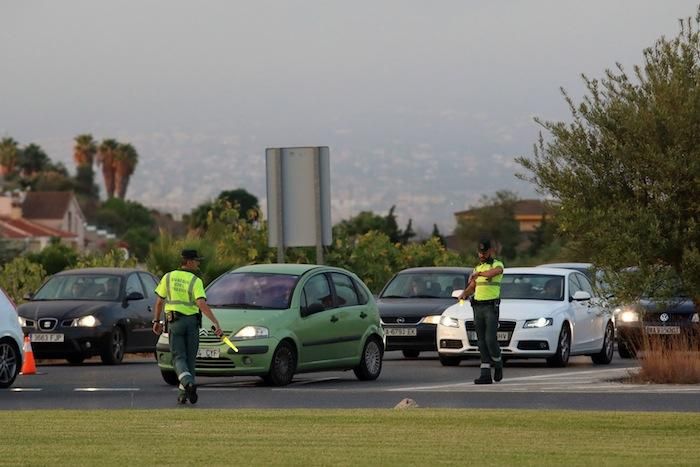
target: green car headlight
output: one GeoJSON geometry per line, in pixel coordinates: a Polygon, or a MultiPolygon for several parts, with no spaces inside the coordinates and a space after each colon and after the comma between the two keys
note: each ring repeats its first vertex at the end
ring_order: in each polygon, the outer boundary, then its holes
{"type": "Polygon", "coordinates": [[[260,326],[245,326],[236,333],[233,337],[237,339],[246,339],[265,338],[269,337],[269,332],[268,328],[260,326]]]}

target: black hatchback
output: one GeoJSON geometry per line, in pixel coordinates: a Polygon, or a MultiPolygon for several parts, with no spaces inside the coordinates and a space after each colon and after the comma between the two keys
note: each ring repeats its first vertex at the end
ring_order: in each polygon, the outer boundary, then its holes
{"type": "Polygon", "coordinates": [[[60,272],[50,277],[34,294],[27,297],[29,301],[19,306],[17,310],[24,334],[30,336],[34,355],[38,358],[65,358],[69,363],[78,364],[88,357],[99,355],[105,364],[117,364],[121,362],[125,353],[136,352],[155,352],[157,337],[152,331],[151,321],[155,302],[154,290],[157,284],[157,278],[149,272],[128,268],[86,268],[60,272]]]}
{"type": "Polygon", "coordinates": [[[694,303],[689,297],[679,296],[663,302],[650,299],[643,299],[634,304],[621,307],[615,310],[618,345],[618,352],[621,358],[631,358],[636,356],[637,351],[645,345],[645,341],[672,338],[680,336],[696,343],[700,340],[700,319],[694,303]]]}
{"type": "Polygon", "coordinates": [[[463,290],[472,271],[472,268],[455,267],[421,267],[402,270],[387,283],[378,296],[377,303],[386,339],[386,351],[401,350],[406,358],[417,358],[421,351],[436,351],[436,327],[444,310],[456,302],[452,295],[452,290],[463,290]]]}

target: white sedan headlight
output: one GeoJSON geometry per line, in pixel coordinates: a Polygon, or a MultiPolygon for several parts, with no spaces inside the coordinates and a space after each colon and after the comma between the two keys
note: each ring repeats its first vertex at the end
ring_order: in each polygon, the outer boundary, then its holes
{"type": "Polygon", "coordinates": [[[427,316],[423,318],[422,318],[420,322],[424,324],[432,324],[437,325],[440,321],[441,316],[439,315],[430,315],[432,316],[427,316]]]}
{"type": "Polygon", "coordinates": [[[449,327],[459,327],[459,321],[455,318],[448,316],[442,316],[440,319],[439,323],[444,326],[449,327]]]}
{"type": "Polygon", "coordinates": [[[80,318],[75,318],[71,323],[71,327],[98,327],[101,323],[97,318],[92,315],[88,315],[80,318]]]}
{"type": "Polygon", "coordinates": [[[269,332],[268,328],[260,326],[246,326],[238,331],[233,337],[237,339],[245,339],[266,338],[269,336],[269,332]]]}
{"type": "Polygon", "coordinates": [[[541,328],[549,326],[552,326],[553,322],[553,318],[548,318],[540,317],[542,318],[526,320],[523,327],[526,328],[541,328]]]}

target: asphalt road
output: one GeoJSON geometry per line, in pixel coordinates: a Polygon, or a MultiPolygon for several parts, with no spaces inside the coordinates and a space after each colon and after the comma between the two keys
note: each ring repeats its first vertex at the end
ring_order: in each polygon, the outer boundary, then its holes
{"type": "MultiPolygon", "coordinates": [[[[392,408],[404,398],[414,399],[420,407],[445,408],[504,408],[700,412],[700,385],[636,385],[621,382],[637,366],[635,361],[616,359],[608,366],[593,365],[588,357],[574,357],[566,369],[547,368],[542,360],[508,361],[502,382],[488,386],[476,386],[471,382],[479,373],[478,360],[463,361],[459,367],[442,367],[435,353],[421,354],[421,358],[409,360],[403,358],[399,352],[387,352],[382,373],[377,381],[363,382],[356,379],[353,372],[323,372],[297,375],[291,385],[281,388],[266,387],[260,378],[245,377],[229,378],[199,377],[199,403],[182,409],[207,408],[392,408]]],[[[63,408],[67,409],[174,408],[177,390],[163,381],[155,361],[149,358],[129,357],[122,365],[104,366],[95,358],[75,367],[61,361],[39,362],[37,375],[20,375],[11,389],[0,390],[0,409],[34,409],[63,408]]]]}

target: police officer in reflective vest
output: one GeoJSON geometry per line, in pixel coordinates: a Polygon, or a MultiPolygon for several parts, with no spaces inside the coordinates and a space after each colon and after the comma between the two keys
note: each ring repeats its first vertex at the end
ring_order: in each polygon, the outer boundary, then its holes
{"type": "Polygon", "coordinates": [[[203,258],[199,256],[196,250],[186,249],[181,252],[182,261],[180,269],[166,273],[155,290],[157,297],[153,325],[153,332],[159,335],[163,330],[160,320],[163,309],[168,322],[169,344],[171,350],[174,368],[180,382],[177,402],[184,405],[188,399],[193,405],[198,401],[195,382],[195,367],[196,357],[199,345],[199,329],[201,322],[201,316],[200,312],[205,314],[215,326],[215,333],[219,338],[223,335],[218,321],[207,304],[202,280],[195,275],[200,263],[203,258]]]}
{"type": "Polygon", "coordinates": [[[494,251],[489,240],[480,240],[478,247],[478,254],[480,262],[474,269],[466,289],[461,294],[460,299],[465,299],[474,293],[471,301],[481,361],[481,370],[480,377],[474,380],[475,384],[492,384],[491,365],[495,366],[493,380],[501,381],[503,374],[503,364],[500,347],[498,343],[497,335],[500,299],[500,284],[502,279],[504,267],[502,262],[493,258],[494,251]]]}

